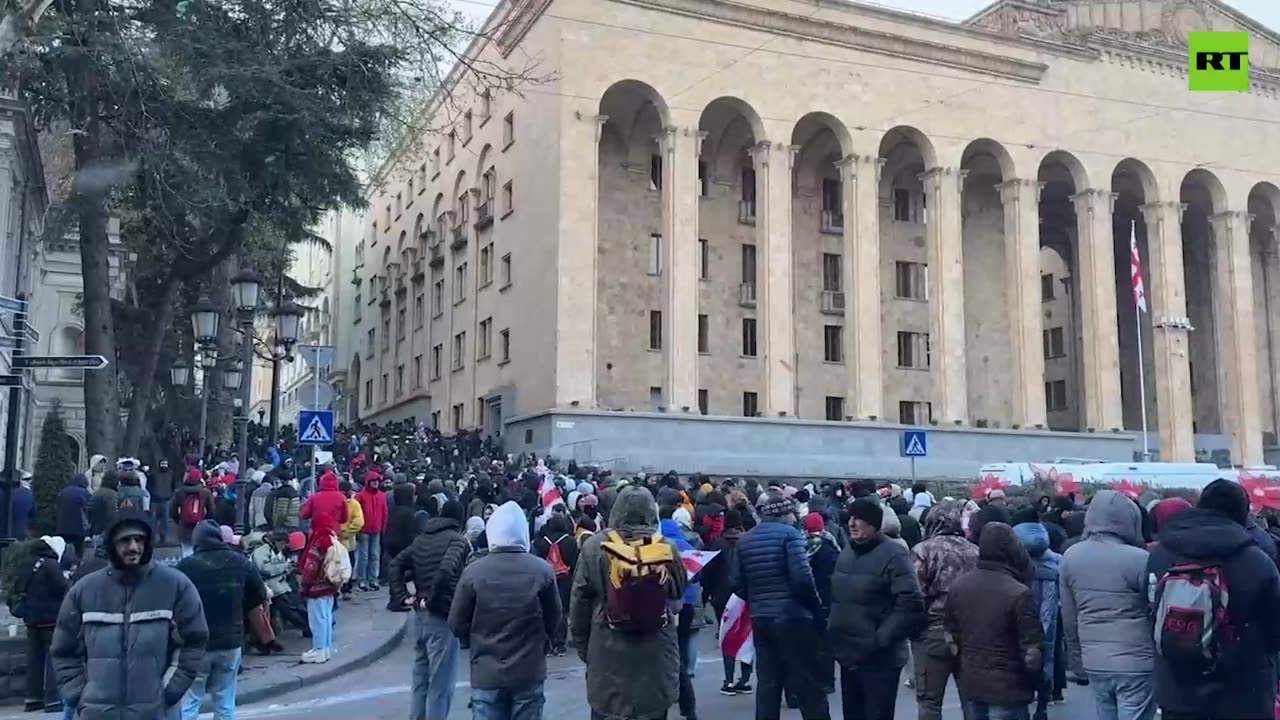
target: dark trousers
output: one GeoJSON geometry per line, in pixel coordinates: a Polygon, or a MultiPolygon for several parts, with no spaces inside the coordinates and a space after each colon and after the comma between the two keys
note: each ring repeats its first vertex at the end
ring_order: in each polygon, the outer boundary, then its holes
{"type": "Polygon", "coordinates": [[[914,678],[919,720],[942,720],[942,710],[948,681],[956,672],[956,662],[951,656],[946,644],[943,630],[940,625],[928,629],[920,639],[911,643],[914,666],[914,678]]]}
{"type": "Polygon", "coordinates": [[[902,668],[875,669],[852,668],[841,666],[841,686],[843,713],[843,720],[893,720],[895,714],[898,685],[902,668]]]}
{"type": "Polygon", "coordinates": [[[573,575],[569,574],[557,577],[556,581],[561,603],[561,617],[551,640],[553,649],[562,652],[566,650],[569,605],[573,580],[573,575]]]}
{"type": "Polygon", "coordinates": [[[49,652],[55,627],[36,627],[28,626],[26,646],[26,700],[40,701],[46,704],[57,702],[59,697],[57,684],[52,674],[52,668],[49,659],[49,652]]]}
{"type": "Polygon", "coordinates": [[[689,669],[696,659],[691,650],[692,645],[691,640],[695,632],[692,627],[695,610],[694,605],[684,605],[679,615],[677,628],[677,632],[680,660],[680,678],[678,705],[682,716],[689,719],[696,718],[696,698],[692,680],[689,676],[689,669]]]}
{"type": "Polygon", "coordinates": [[[788,623],[753,623],[756,656],[757,687],[756,696],[756,720],[779,720],[784,688],[799,702],[803,720],[826,720],[830,718],[826,695],[823,690],[818,658],[812,649],[819,646],[821,640],[814,624],[808,622],[788,623]]]}

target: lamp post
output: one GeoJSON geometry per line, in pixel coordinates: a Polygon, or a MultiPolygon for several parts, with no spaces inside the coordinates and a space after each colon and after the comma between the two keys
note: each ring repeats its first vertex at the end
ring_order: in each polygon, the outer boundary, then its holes
{"type": "Polygon", "coordinates": [[[254,319],[258,304],[261,285],[260,278],[251,270],[243,269],[231,278],[233,302],[238,313],[238,319],[241,331],[241,347],[240,372],[233,373],[239,386],[241,405],[241,409],[236,418],[240,432],[239,441],[239,458],[241,463],[248,463],[248,416],[252,377],[254,330],[254,319]]]}
{"type": "Polygon", "coordinates": [[[275,342],[271,349],[272,366],[271,413],[270,436],[273,444],[278,437],[280,420],[280,361],[293,362],[293,347],[298,339],[301,319],[304,313],[303,309],[293,303],[286,303],[275,308],[272,313],[276,321],[275,342]]]}
{"type": "MultiPolygon", "coordinates": [[[[202,467],[204,466],[207,424],[208,386],[208,371],[214,366],[214,344],[217,339],[220,321],[220,311],[206,298],[202,297],[191,310],[191,318],[193,335],[199,346],[198,360],[202,369],[201,382],[201,405],[198,444],[198,457],[202,467]]],[[[182,379],[185,385],[185,374],[182,379]]]]}

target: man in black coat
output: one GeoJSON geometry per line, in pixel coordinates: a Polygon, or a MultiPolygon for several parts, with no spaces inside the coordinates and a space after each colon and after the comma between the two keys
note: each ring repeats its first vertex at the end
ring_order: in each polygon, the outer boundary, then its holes
{"type": "Polygon", "coordinates": [[[1204,488],[1197,507],[1174,514],[1164,523],[1147,565],[1149,582],[1156,583],[1175,565],[1195,563],[1220,569],[1229,590],[1227,624],[1235,638],[1223,642],[1216,668],[1206,674],[1166,656],[1157,648],[1155,671],[1155,696],[1164,720],[1190,720],[1202,718],[1230,718],[1234,720],[1273,720],[1276,694],[1276,658],[1280,645],[1280,571],[1246,531],[1250,499],[1238,483],[1220,478],[1204,488]]]}

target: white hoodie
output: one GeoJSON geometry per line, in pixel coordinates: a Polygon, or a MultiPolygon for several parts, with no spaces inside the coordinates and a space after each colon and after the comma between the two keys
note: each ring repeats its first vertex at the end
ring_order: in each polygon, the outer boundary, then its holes
{"type": "Polygon", "coordinates": [[[527,553],[531,546],[529,525],[523,510],[515,501],[508,501],[497,508],[488,521],[485,528],[487,543],[490,548],[505,547],[518,547],[527,553]]]}

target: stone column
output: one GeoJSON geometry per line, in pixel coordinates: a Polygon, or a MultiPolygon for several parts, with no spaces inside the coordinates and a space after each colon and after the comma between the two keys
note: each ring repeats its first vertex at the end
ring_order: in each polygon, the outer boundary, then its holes
{"type": "Polygon", "coordinates": [[[927,199],[927,245],[929,273],[930,347],[930,371],[934,383],[933,416],[942,425],[962,424],[968,422],[967,381],[965,362],[965,324],[963,276],[961,195],[966,171],[936,166],[921,175],[927,199]]]}
{"type": "Polygon", "coordinates": [[[1082,382],[1084,386],[1084,423],[1086,428],[1103,431],[1123,429],[1123,416],[1119,368],[1112,216],[1116,194],[1105,190],[1087,189],[1072,196],[1075,206],[1078,230],[1078,271],[1081,276],[1080,282],[1081,332],[1083,343],[1082,382]]]}
{"type": "Polygon", "coordinates": [[[780,143],[772,143],[766,140],[752,147],[757,179],[757,244],[762,251],[763,281],[759,290],[764,324],[763,337],[765,369],[762,414],[770,417],[796,415],[795,378],[794,306],[792,282],[792,163],[798,148],[780,143]]]}
{"type": "Polygon", "coordinates": [[[695,129],[666,127],[660,140],[663,163],[663,282],[665,293],[664,351],[667,369],[666,405],[671,411],[698,412],[697,391],[698,237],[698,160],[702,134],[695,129]]]}
{"type": "Polygon", "coordinates": [[[1042,337],[1039,248],[1039,195],[1044,184],[1035,180],[1011,179],[998,185],[1004,209],[1006,302],[1009,319],[1012,423],[1024,427],[1042,427],[1047,424],[1044,385],[1045,370],[1042,337]]]}
{"type": "Polygon", "coordinates": [[[599,158],[599,143],[603,126],[609,117],[579,112],[562,121],[563,132],[559,158],[559,181],[560,203],[558,252],[555,266],[559,278],[581,278],[587,286],[585,294],[581,283],[557,282],[554,387],[555,407],[568,407],[575,402],[582,408],[595,408],[597,400],[596,346],[597,342],[597,293],[599,158]]]}
{"type": "Polygon", "coordinates": [[[881,279],[878,181],[883,160],[873,155],[850,155],[837,162],[842,182],[843,204],[843,287],[845,295],[844,316],[844,348],[846,375],[847,415],[859,419],[875,419],[884,417],[882,358],[881,279]]]}
{"type": "Polygon", "coordinates": [[[1215,256],[1214,301],[1218,324],[1218,356],[1221,369],[1220,401],[1233,464],[1249,466],[1261,464],[1263,460],[1260,415],[1257,391],[1258,382],[1251,266],[1249,248],[1249,230],[1252,217],[1245,211],[1228,211],[1211,216],[1215,256]]]}
{"type": "Polygon", "coordinates": [[[1187,314],[1186,291],[1183,262],[1182,215],[1187,205],[1170,201],[1141,205],[1146,224],[1150,283],[1146,285],[1152,328],[1152,350],[1156,408],[1156,424],[1159,434],[1160,460],[1167,462],[1195,462],[1193,423],[1194,414],[1190,390],[1189,333],[1191,327],[1187,314]]]}
{"type": "Polygon", "coordinates": [[[1271,394],[1272,418],[1272,426],[1275,433],[1280,437],[1280,389],[1277,385],[1280,381],[1280,317],[1275,316],[1280,310],[1280,232],[1280,226],[1274,226],[1266,229],[1267,236],[1264,242],[1262,267],[1264,276],[1266,319],[1266,329],[1269,343],[1270,373],[1267,390],[1271,394]]]}

